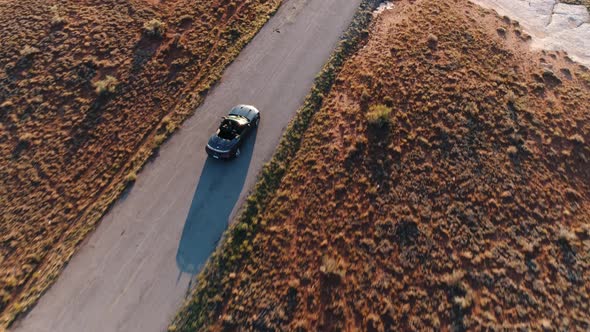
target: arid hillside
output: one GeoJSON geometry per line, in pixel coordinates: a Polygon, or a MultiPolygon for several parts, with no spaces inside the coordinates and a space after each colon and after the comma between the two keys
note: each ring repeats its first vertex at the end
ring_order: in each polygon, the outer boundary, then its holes
{"type": "Polygon", "coordinates": [[[196,109],[211,85],[280,4],[280,0],[218,1],[189,1],[91,0],[53,1],[27,0],[0,2],[0,169],[0,326],[6,325],[20,312],[30,306],[55,277],[76,246],[127,184],[135,180],[136,172],[150,155],[183,120],[196,109]]]}
{"type": "Polygon", "coordinates": [[[209,330],[362,331],[517,329],[589,330],[590,322],[590,72],[560,52],[529,52],[529,38],[516,23],[464,0],[449,1],[421,0],[397,2],[373,20],[365,46],[347,61],[320,110],[314,116],[298,151],[270,205],[247,223],[237,224],[226,247],[241,247],[228,261],[213,259],[215,266],[177,321],[188,332],[194,312],[203,311],[202,294],[207,294],[209,330]],[[209,292],[207,284],[219,287],[209,292]]]}

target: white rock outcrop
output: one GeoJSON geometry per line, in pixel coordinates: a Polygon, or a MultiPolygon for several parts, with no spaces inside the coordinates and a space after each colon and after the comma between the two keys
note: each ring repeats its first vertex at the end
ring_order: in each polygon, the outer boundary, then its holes
{"type": "Polygon", "coordinates": [[[387,1],[382,3],[378,6],[378,7],[374,12],[373,14],[376,15],[381,14],[383,11],[387,10],[392,9],[394,5],[393,2],[389,1],[387,1]]]}
{"type": "Polygon", "coordinates": [[[571,58],[585,65],[590,67],[590,14],[585,6],[560,3],[556,0],[471,0],[476,4],[496,10],[499,14],[507,16],[514,20],[518,21],[533,38],[532,47],[537,49],[554,50],[565,50],[571,58]]]}

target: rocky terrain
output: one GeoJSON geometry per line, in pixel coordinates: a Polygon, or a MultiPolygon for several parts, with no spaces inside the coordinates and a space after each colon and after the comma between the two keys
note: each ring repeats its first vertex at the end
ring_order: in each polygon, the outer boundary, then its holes
{"type": "MultiPolygon", "coordinates": [[[[365,37],[366,45],[348,59],[304,134],[298,153],[283,172],[278,164],[276,174],[285,174],[265,209],[247,203],[245,214],[254,213],[254,218],[243,218],[230,233],[225,248],[212,259],[212,266],[171,329],[220,331],[271,330],[317,331],[484,330],[590,330],[590,75],[588,68],[573,61],[565,52],[530,50],[531,38],[519,23],[464,0],[450,1],[420,0],[396,2],[376,16],[365,37]]],[[[252,200],[268,187],[258,186],[252,200]]],[[[261,184],[269,181],[265,172],[261,184]]]]}
{"type": "Polygon", "coordinates": [[[506,15],[518,21],[526,32],[532,35],[533,39],[531,44],[533,48],[541,50],[564,50],[569,53],[570,57],[590,67],[590,1],[586,0],[485,0],[474,0],[474,2],[488,8],[496,9],[501,15],[506,15]]]}
{"type": "Polygon", "coordinates": [[[120,0],[44,1],[36,0],[10,1],[0,2],[0,156],[0,328],[14,319],[15,314],[27,309],[48,286],[72,254],[76,246],[93,227],[108,206],[135,177],[137,172],[151,154],[197,106],[225,67],[278,7],[280,0],[225,1],[196,2],[185,0],[163,1],[120,0]]]}

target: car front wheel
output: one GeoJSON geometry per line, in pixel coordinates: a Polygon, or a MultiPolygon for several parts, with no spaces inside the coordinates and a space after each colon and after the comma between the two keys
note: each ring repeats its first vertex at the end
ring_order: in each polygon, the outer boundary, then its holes
{"type": "Polygon", "coordinates": [[[255,125],[257,128],[260,122],[260,117],[259,115],[256,119],[255,124],[255,125]]]}
{"type": "Polygon", "coordinates": [[[235,157],[238,157],[241,153],[241,152],[240,148],[238,148],[235,153],[235,157]]]}

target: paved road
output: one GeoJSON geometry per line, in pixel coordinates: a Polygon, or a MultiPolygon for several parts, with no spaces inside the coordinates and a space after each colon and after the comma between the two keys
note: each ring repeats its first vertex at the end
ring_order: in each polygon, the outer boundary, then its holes
{"type": "Polygon", "coordinates": [[[226,71],[220,83],[206,99],[204,103],[174,136],[162,146],[159,156],[142,171],[134,187],[118,201],[74,257],[53,286],[26,317],[14,324],[13,331],[89,332],[96,331],[163,331],[185,297],[195,273],[213,250],[218,239],[251,188],[263,164],[270,159],[284,129],[302,103],[312,84],[314,78],[325,62],[360,4],[360,0],[286,0],[282,7],[226,71]],[[228,163],[207,160],[204,150],[209,134],[215,130],[221,116],[237,103],[253,104],[263,112],[260,128],[245,147],[239,159],[228,163]]]}

